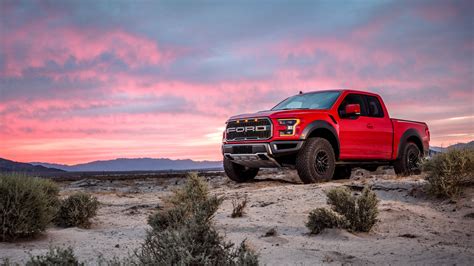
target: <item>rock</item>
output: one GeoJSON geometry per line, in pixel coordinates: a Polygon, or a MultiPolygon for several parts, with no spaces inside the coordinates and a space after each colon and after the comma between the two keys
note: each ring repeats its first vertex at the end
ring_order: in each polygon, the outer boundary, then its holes
{"type": "Polygon", "coordinates": [[[469,213],[463,216],[465,217],[463,218],[467,218],[474,219],[474,213],[469,213]]]}
{"type": "Polygon", "coordinates": [[[263,235],[261,236],[263,237],[268,237],[275,236],[277,235],[277,231],[275,227],[274,227],[270,229],[263,235]]]}
{"type": "Polygon", "coordinates": [[[72,187],[88,187],[97,186],[100,182],[100,180],[94,179],[83,179],[70,183],[71,188],[72,187]]]}
{"type": "Polygon", "coordinates": [[[398,235],[400,236],[398,237],[411,238],[417,238],[417,236],[413,234],[407,233],[405,234],[398,235]]]}

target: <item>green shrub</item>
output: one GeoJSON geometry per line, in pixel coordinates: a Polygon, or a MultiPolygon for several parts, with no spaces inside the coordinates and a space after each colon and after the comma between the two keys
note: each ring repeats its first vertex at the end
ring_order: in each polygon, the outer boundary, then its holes
{"type": "Polygon", "coordinates": [[[340,187],[338,188],[334,188],[327,192],[328,201],[327,202],[331,207],[332,210],[321,208],[316,209],[311,212],[306,226],[310,229],[312,233],[316,234],[325,228],[344,228],[358,232],[366,232],[370,231],[377,221],[378,209],[377,210],[378,201],[376,194],[367,187],[363,189],[362,194],[357,197],[353,195],[349,189],[340,187]]]}
{"type": "Polygon", "coordinates": [[[153,214],[148,217],[148,223],[154,231],[162,231],[168,229],[170,226],[175,228],[181,226],[187,214],[185,209],[178,207],[168,209],[161,210],[153,214]]]}
{"type": "Polygon", "coordinates": [[[84,265],[83,263],[79,263],[73,252],[72,247],[65,248],[67,249],[59,248],[51,248],[45,255],[31,256],[29,261],[26,264],[26,266],[71,266],[84,265]]]}
{"type": "Polygon", "coordinates": [[[55,219],[55,223],[59,226],[66,227],[71,227],[76,226],[84,228],[89,228],[91,224],[90,219],[96,216],[99,205],[97,198],[90,195],[82,192],[78,192],[61,201],[59,210],[57,214],[55,219]]]}
{"type": "Polygon", "coordinates": [[[438,154],[429,160],[424,161],[424,170],[428,172],[426,179],[429,183],[428,190],[432,195],[439,197],[455,197],[459,195],[463,187],[474,184],[474,149],[457,150],[453,149],[445,153],[438,154]]]}
{"type": "Polygon", "coordinates": [[[258,265],[258,256],[247,249],[243,242],[239,248],[234,248],[233,244],[225,242],[215,229],[211,220],[223,199],[213,196],[209,196],[209,190],[205,181],[193,173],[189,175],[186,184],[168,199],[169,209],[161,210],[149,218],[149,223],[152,228],[148,233],[146,239],[141,248],[136,253],[138,264],[145,265],[258,265]]]}
{"type": "Polygon", "coordinates": [[[148,224],[156,231],[162,231],[168,229],[168,227],[175,229],[183,225],[184,222],[192,217],[196,216],[207,222],[211,219],[221,203],[223,199],[213,196],[209,196],[209,191],[206,182],[203,180],[195,173],[189,173],[187,179],[187,181],[183,187],[175,191],[174,194],[165,200],[170,207],[152,214],[148,219],[148,224]]]}
{"type": "Polygon", "coordinates": [[[59,190],[56,184],[51,181],[37,178],[30,177],[20,174],[0,174],[0,241],[10,241],[20,237],[28,237],[33,236],[45,230],[47,226],[53,220],[57,207],[59,190]]]}
{"type": "Polygon", "coordinates": [[[357,219],[351,223],[353,231],[357,231],[366,232],[370,231],[377,221],[378,211],[377,205],[379,201],[377,198],[376,194],[367,187],[362,191],[362,193],[357,199],[357,219]]]}
{"type": "Polygon", "coordinates": [[[377,221],[378,209],[377,210],[378,201],[376,194],[367,187],[365,187],[360,196],[356,197],[352,194],[350,190],[346,188],[334,188],[327,193],[328,200],[328,204],[330,204],[333,210],[342,215],[349,221],[349,229],[358,232],[368,232],[377,221]]]}
{"type": "Polygon", "coordinates": [[[331,207],[334,211],[342,215],[347,218],[347,220],[352,222],[357,220],[357,213],[356,198],[352,194],[350,190],[344,187],[337,187],[339,188],[334,188],[330,190],[326,193],[327,195],[327,202],[331,207]]]}
{"type": "Polygon", "coordinates": [[[306,225],[312,234],[316,234],[320,233],[323,229],[328,228],[347,228],[349,223],[345,217],[334,211],[330,209],[324,208],[317,208],[310,212],[306,225]]]}
{"type": "Polygon", "coordinates": [[[212,225],[200,219],[193,218],[185,220],[181,227],[172,230],[154,231],[149,232],[145,241],[140,251],[136,254],[140,265],[257,265],[258,261],[257,256],[252,252],[248,250],[243,243],[239,249],[233,248],[233,244],[224,241],[212,225]]]}

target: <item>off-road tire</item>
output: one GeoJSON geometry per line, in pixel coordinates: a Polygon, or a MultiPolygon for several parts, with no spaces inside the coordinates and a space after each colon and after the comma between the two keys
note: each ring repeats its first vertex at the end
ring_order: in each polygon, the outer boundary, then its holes
{"type": "Polygon", "coordinates": [[[398,175],[403,176],[419,174],[421,173],[421,163],[422,155],[420,150],[416,144],[412,142],[408,142],[402,149],[398,159],[393,163],[395,173],[398,175]]]}
{"type": "Polygon", "coordinates": [[[329,141],[323,138],[314,137],[306,140],[302,148],[299,152],[296,159],[296,168],[301,181],[307,184],[312,183],[329,180],[332,178],[335,170],[335,153],[329,141]]]}
{"type": "Polygon", "coordinates": [[[224,158],[223,164],[226,175],[232,180],[240,183],[241,182],[245,182],[251,180],[255,178],[259,171],[259,168],[253,168],[245,167],[245,166],[234,163],[230,160],[226,158],[224,158]]]}
{"type": "Polygon", "coordinates": [[[335,169],[333,177],[333,179],[337,180],[340,179],[349,179],[351,176],[352,168],[349,166],[337,166],[335,169]]]}

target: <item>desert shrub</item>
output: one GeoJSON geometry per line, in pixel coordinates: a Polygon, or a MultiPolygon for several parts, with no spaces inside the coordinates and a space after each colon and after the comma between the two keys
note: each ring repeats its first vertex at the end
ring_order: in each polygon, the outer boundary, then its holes
{"type": "Polygon", "coordinates": [[[83,263],[79,263],[75,256],[72,247],[64,248],[51,248],[45,255],[31,256],[29,261],[26,264],[26,266],[71,266],[84,265],[83,263]]]}
{"type": "Polygon", "coordinates": [[[378,212],[378,208],[377,208],[379,200],[378,200],[376,195],[369,187],[365,187],[361,195],[357,197],[357,219],[351,222],[352,229],[355,231],[367,232],[370,231],[377,221],[378,212]]]}
{"type": "Polygon", "coordinates": [[[42,184],[42,189],[45,194],[47,202],[48,202],[48,211],[54,216],[56,216],[60,206],[59,189],[58,185],[55,183],[49,180],[44,180],[44,179],[40,181],[42,184]]]}
{"type": "Polygon", "coordinates": [[[20,174],[0,174],[0,241],[8,241],[13,240],[19,237],[29,237],[45,230],[46,226],[52,221],[56,212],[58,200],[58,188],[56,184],[51,181],[37,178],[30,177],[20,174]]]}
{"type": "Polygon", "coordinates": [[[310,212],[306,226],[312,234],[316,234],[320,233],[323,229],[328,228],[347,228],[349,224],[346,218],[342,215],[330,209],[324,208],[317,208],[310,212]]]}
{"type": "Polygon", "coordinates": [[[248,250],[244,243],[236,250],[231,243],[225,242],[211,224],[205,222],[201,219],[187,219],[179,228],[160,231],[150,231],[141,249],[136,255],[141,265],[257,265],[258,261],[257,256],[252,252],[248,250]]]}
{"type": "Polygon", "coordinates": [[[369,188],[365,187],[363,190],[361,195],[357,197],[353,195],[349,189],[345,188],[334,188],[327,193],[328,200],[328,204],[330,204],[333,210],[342,215],[349,221],[349,229],[355,231],[368,232],[377,221],[378,209],[377,210],[378,200],[375,193],[369,188]]]}
{"type": "Polygon", "coordinates": [[[306,226],[310,229],[312,233],[316,234],[325,228],[344,228],[358,232],[366,232],[370,231],[377,221],[378,209],[377,210],[378,201],[376,194],[367,187],[363,189],[361,196],[354,196],[349,189],[340,187],[341,188],[334,188],[327,192],[327,203],[331,206],[331,210],[323,208],[319,208],[312,211],[309,216],[306,226]]]}
{"type": "Polygon", "coordinates": [[[233,205],[233,209],[231,215],[232,218],[242,217],[245,211],[245,209],[247,205],[248,200],[246,196],[244,199],[239,202],[238,200],[233,200],[232,205],[233,205]]]}
{"type": "Polygon", "coordinates": [[[148,223],[152,228],[154,230],[159,232],[167,229],[170,227],[179,227],[182,223],[187,215],[184,208],[174,207],[176,208],[165,209],[167,210],[161,210],[153,214],[148,217],[148,223]]]}
{"type": "Polygon", "coordinates": [[[327,202],[331,207],[334,211],[342,215],[347,218],[347,220],[352,222],[357,220],[357,213],[356,198],[349,189],[342,187],[337,187],[339,188],[334,188],[330,190],[326,193],[327,195],[327,202]]]}
{"type": "Polygon", "coordinates": [[[429,184],[428,187],[428,191],[433,195],[439,197],[455,197],[459,195],[463,187],[467,185],[474,184],[474,149],[457,150],[453,149],[445,153],[438,154],[429,160],[424,161],[423,169],[428,172],[426,178],[429,184]]]}
{"type": "Polygon", "coordinates": [[[72,195],[61,201],[59,210],[54,221],[58,226],[67,227],[71,227],[76,226],[84,228],[88,228],[91,224],[90,219],[96,216],[99,205],[97,198],[90,195],[82,192],[77,193],[72,195]]]}
{"type": "Polygon", "coordinates": [[[205,181],[201,179],[196,173],[190,173],[187,177],[187,181],[183,187],[175,191],[169,198],[165,199],[169,208],[157,212],[148,218],[148,224],[156,231],[162,231],[171,228],[175,229],[180,227],[189,219],[193,217],[197,217],[207,223],[213,216],[222,202],[222,199],[215,196],[209,196],[209,190],[205,181]]]}
{"type": "Polygon", "coordinates": [[[149,223],[152,228],[148,233],[144,243],[136,253],[136,257],[139,265],[254,265],[258,265],[258,257],[242,243],[239,248],[234,248],[233,244],[225,242],[215,229],[211,220],[223,199],[210,195],[206,182],[194,173],[188,176],[186,184],[166,200],[169,204],[168,209],[160,210],[149,218],[149,223]]]}

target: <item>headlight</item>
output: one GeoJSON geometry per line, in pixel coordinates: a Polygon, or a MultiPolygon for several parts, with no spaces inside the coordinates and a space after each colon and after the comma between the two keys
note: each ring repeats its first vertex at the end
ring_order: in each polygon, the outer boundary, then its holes
{"type": "Polygon", "coordinates": [[[295,135],[296,126],[299,124],[300,120],[298,119],[278,119],[278,121],[279,125],[284,126],[286,127],[282,130],[279,130],[279,135],[282,136],[291,136],[295,135]]]}

